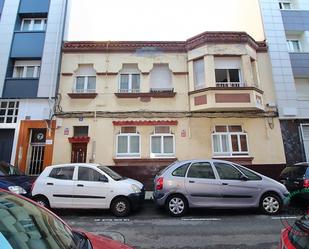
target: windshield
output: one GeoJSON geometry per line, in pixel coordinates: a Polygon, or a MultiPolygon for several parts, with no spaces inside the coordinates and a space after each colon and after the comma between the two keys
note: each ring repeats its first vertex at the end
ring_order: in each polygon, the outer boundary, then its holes
{"type": "Polygon", "coordinates": [[[119,180],[126,179],[108,167],[106,166],[101,165],[97,167],[113,179],[117,181],[119,180]]]}
{"type": "Polygon", "coordinates": [[[17,168],[9,164],[4,162],[0,162],[0,176],[18,175],[23,175],[17,168]]]}
{"type": "Polygon", "coordinates": [[[71,231],[64,223],[47,211],[38,207],[35,205],[16,196],[6,193],[0,193],[0,243],[8,246],[3,248],[26,249],[38,248],[43,249],[73,249],[77,248],[76,244],[77,240],[74,237],[71,231]]]}

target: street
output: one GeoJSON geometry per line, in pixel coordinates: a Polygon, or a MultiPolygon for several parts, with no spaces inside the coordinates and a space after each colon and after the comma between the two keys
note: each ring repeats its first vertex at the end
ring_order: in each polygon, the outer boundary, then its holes
{"type": "Polygon", "coordinates": [[[185,217],[179,218],[173,218],[167,215],[164,210],[159,210],[154,207],[151,201],[147,201],[141,211],[134,213],[128,217],[124,218],[115,218],[107,210],[56,210],[56,213],[73,227],[83,229],[97,234],[101,234],[121,241],[137,249],[152,249],[175,248],[187,249],[208,248],[224,249],[228,248],[239,249],[262,249],[277,248],[281,231],[283,227],[282,221],[283,217],[292,225],[296,217],[300,217],[302,211],[297,209],[290,209],[277,216],[269,216],[260,214],[259,210],[219,210],[201,209],[191,210],[185,217]]]}

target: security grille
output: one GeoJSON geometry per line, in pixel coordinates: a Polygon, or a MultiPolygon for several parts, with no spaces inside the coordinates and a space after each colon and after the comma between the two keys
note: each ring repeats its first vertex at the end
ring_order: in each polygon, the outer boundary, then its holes
{"type": "Polygon", "coordinates": [[[41,173],[43,169],[44,155],[45,149],[45,145],[41,145],[37,144],[35,145],[30,145],[31,150],[30,154],[30,158],[28,170],[28,174],[31,175],[37,175],[41,173]]]}

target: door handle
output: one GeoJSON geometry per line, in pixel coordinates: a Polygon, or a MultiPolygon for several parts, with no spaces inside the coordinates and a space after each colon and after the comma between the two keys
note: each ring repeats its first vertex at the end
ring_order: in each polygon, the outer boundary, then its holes
{"type": "Polygon", "coordinates": [[[84,187],[84,185],[82,184],[77,184],[77,187],[84,187]]]}
{"type": "Polygon", "coordinates": [[[45,185],[54,185],[54,184],[49,182],[45,185]]]}
{"type": "Polygon", "coordinates": [[[222,185],[228,185],[228,183],[222,183],[222,185]]]}
{"type": "Polygon", "coordinates": [[[195,183],[195,181],[189,180],[189,183],[195,183]]]}

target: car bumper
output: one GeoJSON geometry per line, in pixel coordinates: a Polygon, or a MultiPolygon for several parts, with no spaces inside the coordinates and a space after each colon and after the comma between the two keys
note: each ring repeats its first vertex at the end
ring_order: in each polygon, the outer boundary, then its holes
{"type": "Polygon", "coordinates": [[[161,207],[159,206],[163,206],[165,205],[166,195],[163,193],[157,192],[153,192],[153,198],[155,205],[161,207]]]}
{"type": "Polygon", "coordinates": [[[145,196],[145,191],[144,189],[139,193],[133,193],[129,195],[128,196],[128,197],[130,201],[131,207],[133,210],[137,210],[141,208],[144,202],[145,196]]]}

